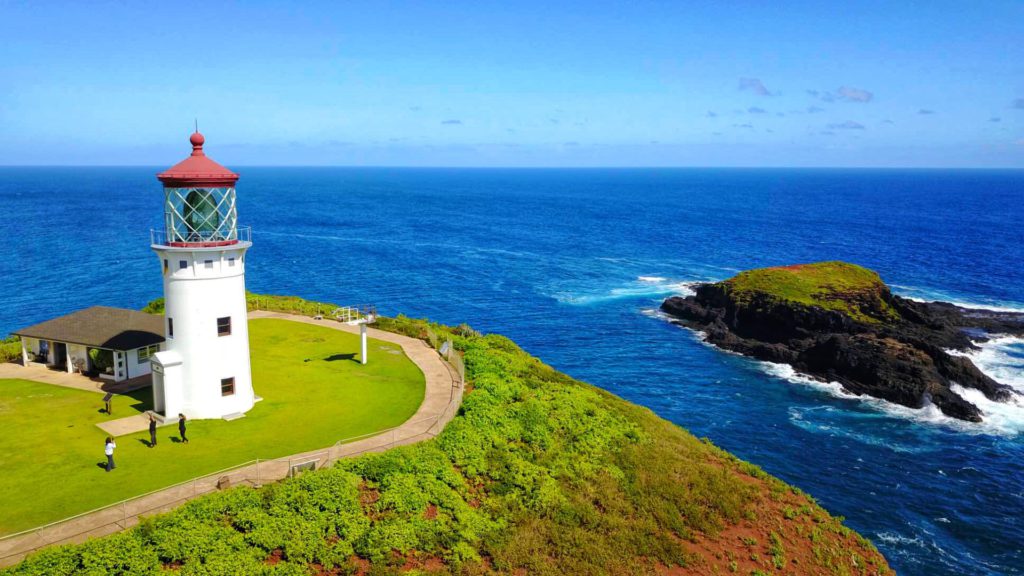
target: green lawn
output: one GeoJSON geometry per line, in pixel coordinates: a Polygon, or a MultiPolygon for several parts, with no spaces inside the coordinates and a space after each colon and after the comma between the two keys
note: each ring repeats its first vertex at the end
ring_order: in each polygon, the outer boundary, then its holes
{"type": "MultiPolygon", "coordinates": [[[[249,322],[254,388],[263,399],[242,419],[231,422],[217,420],[190,422],[187,445],[171,441],[177,432],[175,425],[159,428],[157,448],[147,448],[148,432],[117,438],[116,470],[108,474],[102,470],[104,433],[94,424],[110,419],[100,411],[102,395],[24,380],[0,380],[0,455],[0,534],[26,529],[257,458],[271,458],[326,447],[338,440],[396,426],[413,415],[424,398],[424,374],[393,344],[370,339],[370,362],[365,366],[358,364],[359,336],[323,327],[277,319],[256,319],[249,322]]],[[[115,400],[113,418],[120,418],[149,407],[149,389],[115,400]]]]}

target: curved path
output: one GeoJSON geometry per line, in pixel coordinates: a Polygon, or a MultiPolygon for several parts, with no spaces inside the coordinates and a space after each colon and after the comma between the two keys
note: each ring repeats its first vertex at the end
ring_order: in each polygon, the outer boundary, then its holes
{"type": "MultiPolygon", "coordinates": [[[[375,329],[370,327],[367,337],[400,345],[405,353],[420,369],[424,373],[426,384],[424,400],[415,414],[404,424],[398,430],[412,423],[440,415],[450,403],[458,385],[458,378],[435,350],[424,341],[395,333],[375,329]]],[[[359,335],[360,328],[332,320],[315,320],[309,317],[276,312],[254,311],[249,313],[249,319],[268,318],[284,319],[331,328],[359,335]]],[[[368,352],[369,362],[373,362],[373,349],[368,352]]]]}
{"type": "MultiPolygon", "coordinates": [[[[13,565],[35,550],[51,545],[74,543],[120,531],[138,523],[140,517],[168,511],[195,497],[229,486],[242,484],[254,486],[283,479],[301,469],[322,467],[339,459],[413,443],[435,437],[454,416],[461,402],[463,387],[458,375],[427,343],[411,337],[370,328],[367,333],[370,338],[398,344],[424,374],[426,388],[423,402],[411,418],[396,428],[355,439],[345,439],[332,446],[286,457],[245,463],[229,469],[168,487],[29,531],[0,538],[0,568],[13,565]]],[[[330,320],[317,320],[307,317],[274,312],[253,311],[248,318],[277,318],[317,325],[357,334],[360,328],[330,320]]],[[[30,375],[14,375],[21,378],[31,379],[30,375]]],[[[371,348],[369,362],[373,361],[371,348]]]]}

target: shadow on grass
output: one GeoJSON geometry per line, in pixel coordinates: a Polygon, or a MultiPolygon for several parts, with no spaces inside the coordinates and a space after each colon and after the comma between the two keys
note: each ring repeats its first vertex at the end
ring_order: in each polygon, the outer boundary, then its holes
{"type": "Polygon", "coordinates": [[[353,361],[358,363],[355,357],[356,355],[353,353],[348,353],[346,354],[336,354],[323,358],[324,361],[331,362],[345,360],[353,361]]]}
{"type": "Polygon", "coordinates": [[[109,413],[103,406],[97,410],[97,414],[104,414],[108,416],[113,416],[112,411],[116,408],[122,416],[129,416],[135,413],[143,413],[153,409],[152,389],[148,387],[122,394],[118,393],[113,394],[111,401],[111,410],[109,413]]]}
{"type": "Polygon", "coordinates": [[[130,408],[139,412],[142,413],[153,409],[153,392],[151,387],[145,387],[123,394],[118,395],[134,400],[134,403],[129,404],[130,408]]]}

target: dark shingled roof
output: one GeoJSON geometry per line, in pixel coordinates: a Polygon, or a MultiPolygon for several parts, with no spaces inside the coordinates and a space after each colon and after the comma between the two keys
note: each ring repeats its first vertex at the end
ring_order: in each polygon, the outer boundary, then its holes
{"type": "Polygon", "coordinates": [[[25,337],[84,345],[94,347],[119,350],[129,350],[151,345],[164,341],[163,315],[154,315],[132,310],[101,306],[95,306],[12,332],[13,334],[25,337]]]}

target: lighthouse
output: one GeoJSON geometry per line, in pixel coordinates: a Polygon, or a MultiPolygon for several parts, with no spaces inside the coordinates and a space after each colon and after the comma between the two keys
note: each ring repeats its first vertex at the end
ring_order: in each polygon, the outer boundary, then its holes
{"type": "Polygon", "coordinates": [[[203,135],[197,131],[189,137],[193,149],[190,156],[157,176],[164,189],[163,217],[164,229],[151,231],[151,247],[159,259],[165,299],[165,349],[152,356],[154,406],[156,411],[171,419],[182,413],[191,419],[239,417],[253,406],[255,399],[251,376],[244,273],[246,251],[251,245],[250,229],[238,227],[235,186],[239,176],[205,155],[203,135]]]}

